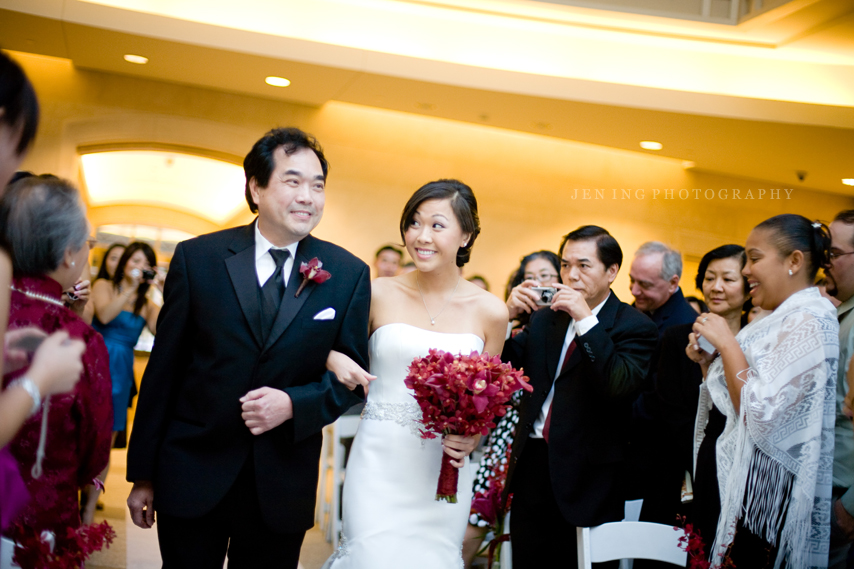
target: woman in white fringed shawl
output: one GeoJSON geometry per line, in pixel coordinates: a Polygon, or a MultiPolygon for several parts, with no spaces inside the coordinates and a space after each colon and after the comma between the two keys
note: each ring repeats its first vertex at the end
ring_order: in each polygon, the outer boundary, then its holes
{"type": "Polygon", "coordinates": [[[835,384],[838,355],[838,324],[833,306],[812,286],[817,270],[828,263],[830,240],[826,226],[789,213],[770,218],[753,229],[745,245],[747,261],[742,274],[747,277],[753,302],[765,311],[735,336],[722,318],[708,313],[697,318],[687,349],[688,356],[702,365],[706,387],[714,403],[727,416],[726,428],[717,443],[717,468],[722,510],[710,556],[712,567],[733,566],[741,569],[826,567],[828,559],[832,461],[834,436],[835,384]],[[715,347],[714,355],[701,350],[697,338],[703,337],[715,347]]]}

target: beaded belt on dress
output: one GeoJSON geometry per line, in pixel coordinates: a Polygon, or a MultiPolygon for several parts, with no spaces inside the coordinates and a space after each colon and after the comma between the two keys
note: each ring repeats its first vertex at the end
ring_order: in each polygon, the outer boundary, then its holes
{"type": "Polygon", "coordinates": [[[368,401],[362,411],[361,418],[365,420],[379,420],[392,421],[401,426],[409,429],[412,434],[416,436],[420,436],[420,430],[423,426],[422,419],[422,411],[418,404],[414,402],[408,403],[390,403],[374,402],[368,401]]]}

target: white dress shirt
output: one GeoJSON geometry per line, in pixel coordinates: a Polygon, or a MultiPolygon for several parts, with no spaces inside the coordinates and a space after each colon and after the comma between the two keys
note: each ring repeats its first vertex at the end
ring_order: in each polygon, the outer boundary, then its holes
{"type": "Polygon", "coordinates": [[[266,281],[272,276],[276,268],[276,263],[269,251],[271,249],[287,250],[291,253],[284,264],[282,274],[284,283],[286,288],[293,267],[295,256],[299,243],[299,241],[285,247],[274,247],[261,233],[257,221],[255,227],[255,260],[256,270],[259,286],[263,286],[266,281]]]}
{"type": "MultiPolygon", "coordinates": [[[[608,297],[598,305],[592,309],[592,315],[584,318],[580,321],[570,321],[561,352],[555,379],[560,375],[564,360],[570,344],[574,340],[576,336],[584,335],[599,323],[597,316],[610,295],[610,291],[608,297]]],[[[554,395],[554,380],[551,388],[544,402],[539,415],[533,426],[533,430],[529,436],[532,438],[543,438],[543,430],[545,423],[554,395]]]]}

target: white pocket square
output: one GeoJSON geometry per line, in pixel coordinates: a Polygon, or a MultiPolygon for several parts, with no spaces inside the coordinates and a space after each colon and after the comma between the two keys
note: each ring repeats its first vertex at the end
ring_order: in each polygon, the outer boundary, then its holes
{"type": "Polygon", "coordinates": [[[312,320],[334,320],[336,313],[334,308],[330,307],[321,311],[314,316],[312,320]]]}

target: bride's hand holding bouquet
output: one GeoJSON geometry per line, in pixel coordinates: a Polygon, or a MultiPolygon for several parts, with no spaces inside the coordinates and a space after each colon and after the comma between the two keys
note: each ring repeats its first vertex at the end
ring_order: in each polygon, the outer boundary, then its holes
{"type": "Polygon", "coordinates": [[[440,350],[431,349],[427,356],[414,359],[404,382],[406,386],[414,391],[414,396],[422,411],[424,427],[421,432],[422,438],[431,439],[444,434],[444,452],[439,478],[436,499],[456,503],[458,469],[464,465],[464,458],[475,448],[478,436],[487,434],[495,425],[494,418],[505,415],[512,393],[520,389],[533,391],[522,371],[515,370],[508,364],[501,363],[500,358],[474,352],[469,355],[455,355],[440,350]],[[449,453],[449,447],[455,451],[449,453]]]}

